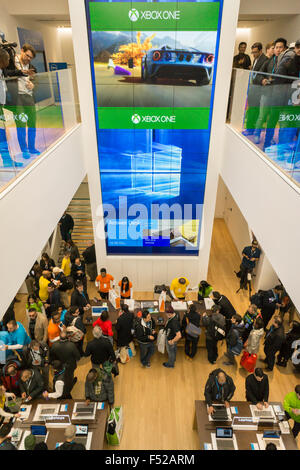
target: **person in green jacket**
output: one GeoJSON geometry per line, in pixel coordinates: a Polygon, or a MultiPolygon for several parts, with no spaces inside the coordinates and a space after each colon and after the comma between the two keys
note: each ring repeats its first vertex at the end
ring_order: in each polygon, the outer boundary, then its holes
{"type": "Polygon", "coordinates": [[[203,298],[208,298],[211,293],[213,290],[213,288],[207,281],[203,280],[199,283],[198,290],[198,301],[205,299],[203,298]]]}
{"type": "Polygon", "coordinates": [[[287,419],[293,419],[294,421],[294,427],[293,427],[292,431],[294,438],[296,438],[300,430],[300,385],[296,385],[294,392],[289,393],[285,396],[283,405],[285,410],[287,419]]]}

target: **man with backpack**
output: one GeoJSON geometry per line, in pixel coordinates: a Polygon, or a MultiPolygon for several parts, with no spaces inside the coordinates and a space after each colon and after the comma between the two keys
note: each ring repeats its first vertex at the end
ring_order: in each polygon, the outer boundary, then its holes
{"type": "Polygon", "coordinates": [[[65,378],[68,383],[73,383],[74,379],[74,372],[77,366],[77,361],[79,361],[81,357],[79,352],[77,348],[74,343],[68,340],[66,331],[61,331],[60,335],[60,339],[54,343],[50,351],[50,356],[51,362],[55,360],[61,362],[64,369],[65,378]]]}
{"type": "Polygon", "coordinates": [[[211,364],[215,364],[218,356],[218,350],[217,343],[225,338],[225,318],[220,312],[220,307],[214,304],[210,312],[209,311],[204,313],[202,319],[203,324],[206,328],[206,345],[208,356],[208,360],[211,364]]]}
{"type": "Polygon", "coordinates": [[[85,396],[87,405],[91,402],[103,402],[107,400],[110,406],[113,407],[114,401],[114,384],[112,374],[113,363],[109,361],[105,361],[99,368],[91,368],[86,377],[85,386],[85,396]]]}
{"type": "Polygon", "coordinates": [[[236,388],[233,381],[231,377],[226,374],[222,369],[218,368],[211,372],[206,383],[204,392],[205,398],[206,403],[208,407],[208,414],[212,414],[214,411],[213,404],[216,402],[220,402],[225,404],[226,408],[230,407],[230,401],[234,394],[236,388]]]}
{"type": "Polygon", "coordinates": [[[242,336],[244,331],[244,325],[243,327],[242,317],[238,314],[232,315],[231,321],[232,325],[228,333],[226,338],[227,348],[227,352],[225,353],[227,360],[222,364],[229,365],[234,365],[235,361],[234,356],[238,356],[242,352],[243,346],[242,336]]]}

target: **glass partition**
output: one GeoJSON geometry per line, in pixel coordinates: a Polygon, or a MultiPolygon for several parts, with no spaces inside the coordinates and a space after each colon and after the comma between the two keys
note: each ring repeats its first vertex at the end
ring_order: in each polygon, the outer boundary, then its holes
{"type": "Polygon", "coordinates": [[[39,73],[29,77],[7,78],[0,80],[1,101],[6,104],[0,106],[0,190],[8,183],[23,171],[56,142],[78,122],[78,111],[75,104],[71,69],[67,69],[59,71],[39,73]]]}
{"type": "Polygon", "coordinates": [[[240,132],[278,166],[300,185],[300,79],[296,77],[270,74],[239,69],[233,69],[230,96],[228,111],[228,120],[233,127],[240,132]]]}

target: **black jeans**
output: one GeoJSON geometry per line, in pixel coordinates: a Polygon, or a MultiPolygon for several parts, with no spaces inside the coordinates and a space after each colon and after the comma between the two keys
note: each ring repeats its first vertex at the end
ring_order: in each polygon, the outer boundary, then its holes
{"type": "MultiPolygon", "coordinates": [[[[294,425],[292,429],[292,431],[294,438],[296,438],[300,431],[300,422],[298,422],[294,421],[294,425]]],[[[285,411],[286,418],[288,419],[292,419],[287,411],[285,411]]]]}
{"type": "Polygon", "coordinates": [[[218,356],[218,353],[217,342],[215,339],[211,338],[206,338],[206,345],[208,356],[208,361],[211,362],[211,363],[216,361],[218,356]]]}
{"type": "Polygon", "coordinates": [[[267,367],[271,370],[273,370],[275,362],[275,356],[278,351],[269,351],[266,349],[264,349],[265,355],[266,353],[266,357],[267,367]]]}
{"type": "Polygon", "coordinates": [[[109,296],[109,293],[107,292],[103,292],[99,291],[100,296],[102,300],[108,300],[109,296]]]}
{"type": "Polygon", "coordinates": [[[192,358],[196,355],[198,342],[199,341],[199,337],[194,338],[186,334],[185,343],[185,354],[191,358],[192,358]]]}

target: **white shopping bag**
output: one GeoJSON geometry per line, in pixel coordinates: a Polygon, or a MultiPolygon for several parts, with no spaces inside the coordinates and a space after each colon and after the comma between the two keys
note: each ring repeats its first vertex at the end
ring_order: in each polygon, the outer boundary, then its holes
{"type": "Polygon", "coordinates": [[[160,329],[162,330],[159,330],[157,338],[157,347],[159,352],[163,354],[165,353],[166,341],[166,332],[164,329],[160,329]]]}
{"type": "Polygon", "coordinates": [[[109,300],[112,305],[115,309],[119,309],[120,307],[120,298],[119,294],[117,294],[115,290],[111,289],[109,292],[109,300]]]}

